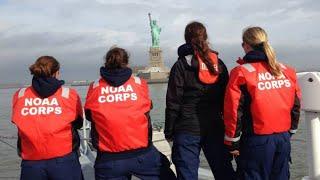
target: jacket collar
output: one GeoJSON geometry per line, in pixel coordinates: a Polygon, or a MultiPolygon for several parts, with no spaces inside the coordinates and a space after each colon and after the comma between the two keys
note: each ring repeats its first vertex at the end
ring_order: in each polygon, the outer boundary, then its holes
{"type": "Polygon", "coordinates": [[[265,53],[261,51],[254,50],[249,52],[241,59],[240,57],[237,61],[238,64],[252,63],[255,62],[267,62],[268,60],[268,59],[265,53]]]}
{"type": "MultiPolygon", "coordinates": [[[[195,70],[198,70],[199,65],[199,61],[194,57],[195,51],[194,52],[192,45],[190,43],[186,43],[179,46],[178,51],[178,53],[179,59],[183,60],[184,63],[187,67],[188,68],[195,70]]],[[[214,51],[215,50],[210,50],[211,52],[217,54],[218,56],[218,52],[214,51]]]]}
{"type": "Polygon", "coordinates": [[[191,44],[187,43],[186,43],[182,45],[178,48],[178,56],[181,57],[187,56],[189,55],[193,55],[194,53],[194,51],[191,44]]]}
{"type": "Polygon", "coordinates": [[[55,78],[51,77],[38,77],[34,76],[32,80],[32,87],[41,98],[46,98],[52,95],[65,83],[63,80],[59,80],[55,78]]]}
{"type": "Polygon", "coordinates": [[[196,70],[198,69],[198,65],[199,63],[195,60],[194,55],[194,51],[191,44],[187,43],[180,45],[178,49],[178,54],[179,58],[183,63],[186,67],[186,68],[196,70]]]}
{"type": "Polygon", "coordinates": [[[104,67],[101,67],[100,70],[100,74],[102,78],[112,86],[117,87],[122,85],[130,78],[132,74],[132,70],[129,68],[125,68],[109,70],[104,67]]]}

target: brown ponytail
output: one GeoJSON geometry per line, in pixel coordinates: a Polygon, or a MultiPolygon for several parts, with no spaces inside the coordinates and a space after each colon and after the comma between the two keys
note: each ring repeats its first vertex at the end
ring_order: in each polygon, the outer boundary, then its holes
{"type": "Polygon", "coordinates": [[[196,51],[207,67],[210,73],[211,74],[216,75],[220,73],[214,68],[214,65],[211,60],[209,56],[209,52],[211,51],[209,47],[209,42],[208,44],[207,38],[208,38],[205,26],[202,23],[198,22],[191,22],[187,26],[186,25],[184,37],[185,36],[186,43],[190,43],[192,46],[194,51],[196,51]]]}
{"type": "Polygon", "coordinates": [[[51,77],[60,69],[60,65],[59,63],[54,57],[50,56],[42,56],[38,58],[34,64],[29,67],[30,73],[35,76],[38,77],[51,77]]]}
{"type": "Polygon", "coordinates": [[[271,74],[277,77],[282,75],[281,68],[279,64],[276,59],[276,55],[273,49],[269,43],[268,41],[268,37],[265,31],[260,27],[248,27],[243,33],[243,42],[245,42],[249,45],[254,49],[261,49],[266,55],[268,59],[268,64],[271,74]]]}
{"type": "Polygon", "coordinates": [[[127,67],[129,58],[129,56],[125,49],[120,48],[116,47],[112,47],[107,53],[105,57],[105,64],[104,64],[106,69],[119,69],[127,67]]]}

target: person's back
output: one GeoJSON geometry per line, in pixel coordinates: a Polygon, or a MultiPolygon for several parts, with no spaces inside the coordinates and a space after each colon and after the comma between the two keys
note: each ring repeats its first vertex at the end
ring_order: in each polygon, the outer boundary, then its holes
{"type": "Polygon", "coordinates": [[[90,117],[93,121],[97,137],[93,137],[99,141],[93,141],[95,146],[100,152],[117,153],[126,151],[145,150],[151,145],[151,136],[149,136],[152,130],[151,128],[148,114],[151,108],[151,101],[149,98],[148,88],[146,82],[140,78],[131,76],[124,84],[115,87],[102,78],[91,84],[86,101],[85,109],[90,110],[91,115],[90,117]]]}
{"type": "MultiPolygon", "coordinates": [[[[105,58],[105,66],[100,68],[100,72],[101,78],[92,83],[89,88],[86,100],[85,107],[86,118],[90,121],[92,126],[91,131],[92,142],[97,151],[97,157],[95,163],[95,176],[97,180],[108,179],[131,179],[132,174],[142,179],[159,179],[164,160],[169,161],[152,145],[152,131],[151,120],[149,115],[152,105],[146,81],[132,75],[132,71],[128,66],[128,54],[124,49],[115,47],[109,50],[105,58]]],[[[168,162],[166,168],[170,167],[168,162]]]]}
{"type": "MultiPolygon", "coordinates": [[[[180,117],[176,119],[175,124],[174,132],[189,132],[195,135],[206,135],[210,132],[223,134],[223,122],[222,117],[224,94],[225,88],[228,81],[228,71],[222,60],[218,59],[216,52],[213,51],[209,53],[217,58],[217,63],[221,70],[219,76],[214,83],[203,83],[199,78],[199,63],[190,44],[184,44],[178,48],[178,55],[179,57],[172,69],[171,77],[169,80],[169,85],[167,96],[167,115],[171,116],[175,114],[172,110],[177,102],[177,99],[181,98],[181,110],[178,112],[180,117]],[[180,94],[178,96],[174,93],[175,91],[180,94]],[[183,86],[183,88],[179,88],[179,86],[183,86]]],[[[170,121],[167,121],[167,126],[170,126],[170,121]]],[[[168,137],[169,132],[166,132],[168,137]]]]}
{"type": "Polygon", "coordinates": [[[231,158],[223,144],[224,129],[222,116],[224,91],[228,80],[228,74],[227,69],[223,62],[218,58],[217,52],[212,51],[209,47],[209,44],[205,26],[198,22],[190,22],[185,29],[185,36],[186,44],[179,47],[178,52],[179,58],[172,68],[170,74],[166,99],[166,105],[165,136],[168,141],[173,141],[172,154],[172,160],[176,167],[178,179],[198,179],[199,157],[201,148],[204,153],[216,180],[226,180],[233,179],[235,174],[231,164],[231,158]]]}
{"type": "Polygon", "coordinates": [[[224,115],[225,129],[225,143],[233,155],[240,155],[238,164],[240,177],[242,179],[289,179],[289,164],[291,147],[290,146],[290,135],[296,132],[299,120],[300,106],[300,92],[295,72],[293,69],[276,61],[275,54],[268,42],[267,34],[261,27],[250,27],[243,32],[243,48],[246,54],[243,58],[238,61],[240,65],[233,69],[230,74],[230,80],[228,84],[225,99],[224,115]]]}
{"type": "Polygon", "coordinates": [[[64,82],[57,79],[59,72],[59,64],[52,56],[43,56],[38,59],[35,64],[30,67],[30,70],[33,75],[32,84],[30,87],[22,88],[16,92],[13,98],[13,103],[12,122],[17,126],[19,139],[18,142],[18,151],[22,159],[21,168],[21,179],[54,179],[82,179],[81,167],[78,158],[77,152],[79,148],[80,142],[79,136],[77,130],[82,127],[82,109],[80,99],[75,90],[62,86],[64,82]],[[60,164],[56,163],[61,160],[60,164]]]}
{"type": "Polygon", "coordinates": [[[294,94],[295,94],[296,78],[295,71],[291,68],[282,64],[281,65],[282,71],[282,75],[278,77],[274,77],[269,71],[268,63],[264,62],[256,62],[248,64],[241,66],[234,70],[235,72],[238,68],[242,73],[246,82],[246,90],[250,95],[252,97],[250,101],[251,105],[246,113],[251,113],[251,121],[253,121],[253,132],[249,132],[250,130],[242,132],[245,134],[268,134],[285,132],[291,128],[291,113],[292,107],[296,96],[288,96],[294,94]],[[277,114],[277,118],[273,117],[277,114]],[[249,72],[247,68],[250,68],[249,72]]]}

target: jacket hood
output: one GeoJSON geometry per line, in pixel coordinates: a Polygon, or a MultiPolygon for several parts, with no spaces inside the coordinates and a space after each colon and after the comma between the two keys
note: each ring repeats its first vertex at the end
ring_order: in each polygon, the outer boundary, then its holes
{"type": "Polygon", "coordinates": [[[63,80],[59,80],[55,78],[51,77],[48,78],[44,77],[36,77],[34,76],[32,80],[32,86],[33,88],[36,92],[41,98],[46,98],[52,95],[65,83],[63,80]]]}
{"type": "Polygon", "coordinates": [[[130,78],[132,74],[132,70],[129,68],[116,69],[112,70],[108,70],[104,67],[101,67],[100,70],[100,74],[103,79],[112,86],[117,87],[122,85],[130,78]]]}

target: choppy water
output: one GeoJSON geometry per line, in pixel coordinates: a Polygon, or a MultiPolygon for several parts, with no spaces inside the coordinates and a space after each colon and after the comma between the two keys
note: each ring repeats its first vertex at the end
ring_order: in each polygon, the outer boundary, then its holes
{"type": "MultiPolygon", "coordinates": [[[[303,118],[301,118],[300,127],[298,133],[293,137],[292,142],[292,157],[293,163],[291,166],[291,179],[296,180],[301,180],[301,178],[307,174],[306,149],[305,126],[303,118]]],[[[20,160],[17,154],[15,149],[4,143],[0,141],[0,179],[18,179],[20,171],[20,160]]],[[[17,132],[15,128],[11,123],[10,117],[11,115],[11,98],[16,89],[0,89],[0,136],[16,136],[17,132]]],[[[164,124],[165,95],[166,93],[166,84],[153,84],[149,85],[154,107],[151,113],[152,120],[155,126],[160,126],[164,124]]],[[[82,102],[84,102],[87,87],[82,86],[76,88],[82,99],[82,102]]],[[[16,140],[0,138],[0,140],[4,141],[15,147],[16,145],[16,140]]],[[[202,155],[201,158],[201,166],[207,168],[208,166],[202,155]]]]}

